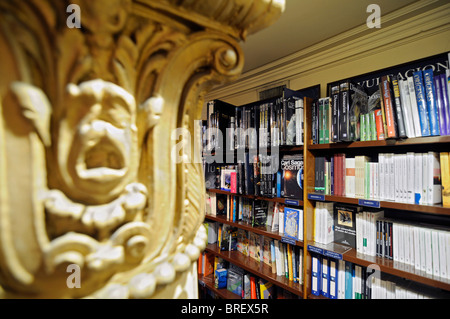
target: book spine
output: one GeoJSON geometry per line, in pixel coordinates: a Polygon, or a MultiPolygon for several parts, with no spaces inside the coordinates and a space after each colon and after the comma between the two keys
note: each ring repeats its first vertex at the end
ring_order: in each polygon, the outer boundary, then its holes
{"type": "Polygon", "coordinates": [[[375,111],[374,109],[376,126],[377,136],[377,140],[384,140],[385,138],[384,128],[383,121],[382,113],[381,109],[376,109],[375,111]]]}
{"type": "Polygon", "coordinates": [[[397,138],[397,122],[395,118],[395,114],[391,89],[391,82],[389,76],[383,76],[381,80],[381,94],[383,99],[385,110],[386,122],[387,130],[386,134],[386,138],[397,138]]]}
{"type": "Polygon", "coordinates": [[[324,133],[325,135],[324,124],[324,101],[323,99],[319,99],[318,103],[319,117],[319,125],[318,129],[319,133],[319,144],[324,144],[325,142],[324,133]]]}
{"type": "Polygon", "coordinates": [[[433,72],[431,69],[423,70],[423,75],[425,91],[426,100],[429,117],[430,123],[430,134],[434,136],[440,135],[438,114],[436,106],[436,95],[433,76],[433,72]]]}
{"type": "Polygon", "coordinates": [[[331,89],[331,94],[332,102],[331,100],[332,114],[332,121],[331,125],[332,137],[332,142],[338,142],[339,140],[339,94],[340,88],[339,90],[339,85],[333,85],[331,89]]]}
{"type": "Polygon", "coordinates": [[[419,113],[416,96],[415,89],[414,78],[412,77],[408,77],[406,81],[407,83],[407,89],[409,92],[409,96],[410,100],[411,110],[413,118],[414,128],[414,132],[416,137],[422,137],[421,128],[419,113]]]}
{"type": "Polygon", "coordinates": [[[446,112],[447,126],[447,130],[450,135],[450,70],[448,69],[445,74],[446,75],[442,75],[441,82],[446,92],[446,96],[445,100],[447,101],[446,106],[446,112]]]}
{"type": "Polygon", "coordinates": [[[350,85],[348,81],[345,81],[340,84],[339,115],[339,141],[350,141],[349,136],[349,114],[348,116],[349,108],[349,85],[350,85]]]}
{"type": "Polygon", "coordinates": [[[439,115],[439,123],[440,135],[449,135],[449,132],[447,130],[447,123],[445,107],[445,101],[446,101],[443,94],[444,93],[444,89],[441,84],[441,79],[443,75],[439,75],[439,76],[434,77],[434,81],[436,92],[436,103],[437,111],[439,115]]]}
{"type": "Polygon", "coordinates": [[[327,96],[327,98],[324,98],[324,128],[323,126],[324,132],[324,143],[326,144],[330,143],[330,118],[330,100],[327,96]]]}
{"type": "Polygon", "coordinates": [[[397,77],[395,75],[392,79],[392,85],[394,98],[393,100],[395,107],[397,119],[398,134],[400,138],[404,138],[407,137],[406,130],[406,126],[405,124],[406,120],[405,115],[403,111],[403,107],[401,103],[400,94],[400,90],[397,77]]]}
{"type": "Polygon", "coordinates": [[[318,119],[317,108],[317,102],[315,101],[314,100],[311,111],[312,123],[311,129],[312,131],[312,140],[313,144],[319,144],[318,141],[319,141],[318,134],[318,128],[317,123],[318,119]]]}
{"type": "Polygon", "coordinates": [[[414,86],[419,114],[421,131],[421,134],[423,137],[430,136],[430,125],[428,112],[426,99],[422,73],[421,71],[415,71],[414,74],[414,86]]]}
{"type": "Polygon", "coordinates": [[[442,177],[442,198],[443,206],[446,207],[450,207],[450,171],[449,152],[441,152],[440,155],[440,161],[442,177]]]}

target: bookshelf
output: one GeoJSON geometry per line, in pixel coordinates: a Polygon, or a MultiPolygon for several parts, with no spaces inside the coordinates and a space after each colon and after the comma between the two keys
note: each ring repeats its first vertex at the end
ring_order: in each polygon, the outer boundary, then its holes
{"type": "MultiPolygon", "coordinates": [[[[331,156],[338,153],[344,153],[351,157],[358,155],[365,155],[372,159],[383,153],[405,154],[409,152],[420,153],[450,151],[450,135],[363,141],[341,142],[314,144],[312,131],[313,123],[313,106],[318,99],[306,98],[302,99],[304,104],[304,146],[280,147],[280,153],[298,153],[303,155],[304,166],[303,193],[303,200],[297,203],[303,210],[303,241],[296,241],[295,245],[303,248],[303,285],[295,284],[272,274],[269,267],[264,268],[261,264],[237,252],[220,251],[214,246],[209,246],[205,249],[227,260],[237,263],[240,267],[261,277],[305,299],[321,299],[326,297],[312,295],[312,257],[319,254],[354,264],[363,267],[378,267],[381,273],[400,278],[414,284],[423,285],[440,290],[447,299],[450,295],[450,280],[418,269],[413,265],[397,261],[390,258],[370,255],[361,253],[355,248],[333,242],[326,245],[315,242],[314,233],[315,222],[314,217],[315,207],[318,202],[325,202],[339,204],[349,204],[363,208],[383,210],[387,212],[386,218],[410,223],[414,225],[421,225],[428,222],[437,227],[441,222],[446,231],[450,231],[450,208],[439,204],[415,204],[402,201],[389,200],[382,198],[376,199],[369,197],[343,196],[331,194],[319,194],[315,192],[316,157],[331,156]]],[[[249,224],[241,221],[232,222],[223,217],[206,215],[205,219],[226,224],[262,235],[277,240],[282,240],[283,236],[277,232],[270,231],[267,227],[253,227],[249,224]]],[[[234,194],[233,195],[285,204],[285,198],[279,197],[272,198],[252,195],[234,194]]],[[[392,67],[394,70],[407,68],[412,63],[420,63],[420,60],[392,67]]],[[[229,192],[216,189],[207,189],[207,191],[223,194],[230,194],[229,192]]],[[[387,73],[390,69],[373,72],[379,75],[387,73]]],[[[356,76],[355,79],[367,79],[369,75],[356,76]]],[[[427,63],[431,60],[426,58],[427,63]]]]}

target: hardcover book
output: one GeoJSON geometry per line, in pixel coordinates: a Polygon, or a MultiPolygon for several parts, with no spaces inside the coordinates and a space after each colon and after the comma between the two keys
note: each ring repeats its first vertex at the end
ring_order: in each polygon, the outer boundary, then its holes
{"type": "Polygon", "coordinates": [[[334,242],[337,243],[342,244],[356,248],[356,214],[361,211],[361,207],[352,205],[348,205],[336,203],[334,207],[334,242]]]}
{"type": "Polygon", "coordinates": [[[283,172],[283,188],[281,191],[281,197],[300,199],[298,200],[303,200],[303,154],[297,154],[295,155],[286,155],[282,157],[281,164],[281,168],[283,172]]]}

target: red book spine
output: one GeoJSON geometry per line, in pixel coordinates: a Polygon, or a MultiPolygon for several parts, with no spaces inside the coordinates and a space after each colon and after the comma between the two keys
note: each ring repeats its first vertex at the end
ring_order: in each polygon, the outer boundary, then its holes
{"type": "Polygon", "coordinates": [[[391,91],[391,84],[390,80],[387,76],[383,76],[381,80],[381,92],[385,108],[385,111],[387,131],[386,138],[397,138],[397,135],[395,122],[393,105],[392,100],[393,102],[391,91]]]}

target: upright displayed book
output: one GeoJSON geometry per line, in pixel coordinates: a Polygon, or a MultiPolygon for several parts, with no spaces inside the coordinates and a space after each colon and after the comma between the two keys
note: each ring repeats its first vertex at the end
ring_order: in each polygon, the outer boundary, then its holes
{"type": "Polygon", "coordinates": [[[303,200],[303,154],[297,154],[295,155],[286,155],[282,157],[281,162],[281,168],[283,172],[283,188],[281,192],[282,197],[298,199],[303,200]]]}

